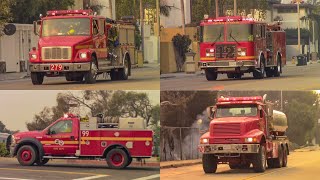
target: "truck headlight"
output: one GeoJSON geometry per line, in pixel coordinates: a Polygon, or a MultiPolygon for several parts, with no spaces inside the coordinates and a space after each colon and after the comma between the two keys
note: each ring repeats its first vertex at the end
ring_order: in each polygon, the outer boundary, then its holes
{"type": "Polygon", "coordinates": [[[211,48],[212,49],[206,49],[206,57],[214,57],[215,55],[215,50],[211,48]]]}
{"type": "Polygon", "coordinates": [[[248,137],[250,138],[245,138],[245,142],[249,143],[256,142],[257,142],[257,139],[256,138],[248,137]]]}
{"type": "Polygon", "coordinates": [[[37,55],[36,54],[32,54],[31,57],[31,59],[37,59],[37,55]]]}
{"type": "Polygon", "coordinates": [[[87,53],[80,53],[80,58],[82,59],[86,59],[87,57],[87,53]]]}
{"type": "Polygon", "coordinates": [[[200,140],[200,143],[203,144],[208,144],[209,143],[209,139],[208,138],[204,138],[200,140]]]}
{"type": "Polygon", "coordinates": [[[246,56],[247,54],[247,49],[245,48],[238,48],[238,56],[246,56]]]}

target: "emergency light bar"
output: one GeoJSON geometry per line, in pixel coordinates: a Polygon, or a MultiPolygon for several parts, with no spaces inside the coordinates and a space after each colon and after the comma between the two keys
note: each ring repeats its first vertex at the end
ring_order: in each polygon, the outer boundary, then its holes
{"type": "Polygon", "coordinates": [[[47,16],[52,16],[67,15],[90,15],[92,12],[92,10],[55,10],[53,11],[49,11],[47,12],[47,16]]]}
{"type": "Polygon", "coordinates": [[[258,96],[254,97],[238,97],[222,98],[218,98],[218,102],[225,102],[240,101],[262,101],[262,97],[261,96],[258,96]]]}
{"type": "Polygon", "coordinates": [[[232,16],[228,17],[221,17],[214,19],[205,19],[204,22],[231,22],[246,21],[254,21],[254,19],[253,18],[249,18],[240,16],[232,16]]]}

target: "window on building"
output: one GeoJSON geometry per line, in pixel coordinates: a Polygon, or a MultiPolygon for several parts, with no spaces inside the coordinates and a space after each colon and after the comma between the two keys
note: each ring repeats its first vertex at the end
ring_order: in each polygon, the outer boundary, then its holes
{"type": "Polygon", "coordinates": [[[281,14],[288,13],[297,13],[297,8],[294,8],[290,9],[292,8],[288,9],[284,9],[286,8],[280,9],[279,7],[278,12],[279,13],[283,13],[281,14]]]}

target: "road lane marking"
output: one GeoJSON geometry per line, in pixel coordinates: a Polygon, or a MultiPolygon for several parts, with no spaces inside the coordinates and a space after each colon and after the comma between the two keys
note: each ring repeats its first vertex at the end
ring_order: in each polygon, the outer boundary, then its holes
{"type": "Polygon", "coordinates": [[[31,179],[26,179],[14,178],[0,177],[1,180],[33,180],[31,179]]]}
{"type": "Polygon", "coordinates": [[[148,176],[134,179],[131,180],[145,180],[154,179],[160,177],[160,174],[156,174],[154,175],[148,176]]]}
{"type": "Polygon", "coordinates": [[[18,171],[25,171],[34,172],[38,172],[57,173],[66,174],[81,175],[97,175],[95,176],[100,175],[109,176],[111,175],[101,174],[89,173],[73,172],[65,172],[61,171],[45,170],[40,170],[24,169],[8,168],[0,168],[0,170],[18,171]]]}
{"type": "Polygon", "coordinates": [[[93,176],[82,178],[72,179],[75,180],[87,180],[96,179],[109,176],[110,175],[95,175],[97,176],[93,176]]]}

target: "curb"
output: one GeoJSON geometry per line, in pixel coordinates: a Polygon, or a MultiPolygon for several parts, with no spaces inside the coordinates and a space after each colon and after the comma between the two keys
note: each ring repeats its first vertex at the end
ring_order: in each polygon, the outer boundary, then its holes
{"type": "Polygon", "coordinates": [[[162,162],[165,163],[168,165],[161,165],[161,162],[160,165],[160,169],[172,168],[176,168],[180,167],[189,166],[200,164],[202,163],[202,160],[200,159],[197,160],[193,160],[189,162],[181,162],[180,164],[178,160],[178,163],[167,164],[167,162],[162,162]]]}

